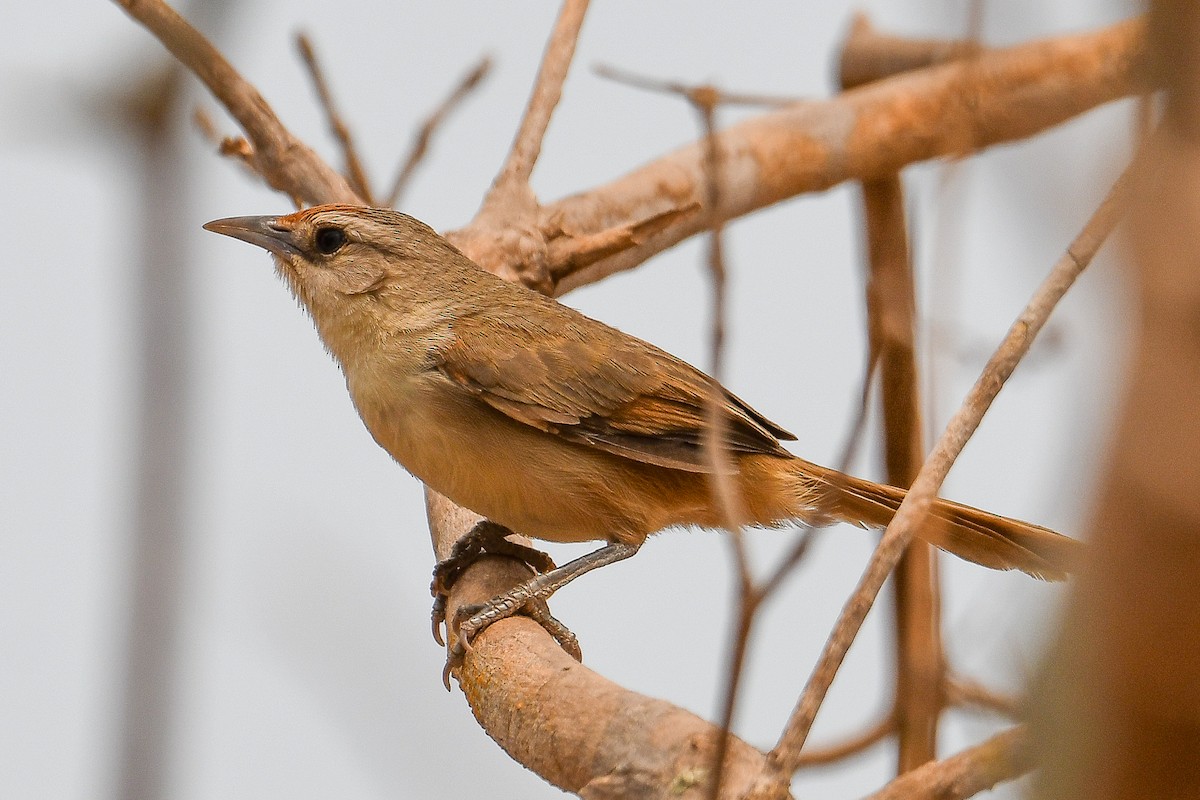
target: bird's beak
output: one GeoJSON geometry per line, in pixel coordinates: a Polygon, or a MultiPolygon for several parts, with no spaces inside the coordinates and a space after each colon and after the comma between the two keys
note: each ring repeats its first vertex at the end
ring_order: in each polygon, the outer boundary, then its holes
{"type": "Polygon", "coordinates": [[[292,228],[276,216],[250,216],[219,219],[202,225],[207,230],[232,237],[263,248],[278,256],[302,255],[295,241],[292,228]]]}

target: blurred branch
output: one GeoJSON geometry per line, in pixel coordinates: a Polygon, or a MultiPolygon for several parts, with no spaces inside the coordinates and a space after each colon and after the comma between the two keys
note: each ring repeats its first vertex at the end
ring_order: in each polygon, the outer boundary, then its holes
{"type": "Polygon", "coordinates": [[[299,33],[296,38],[296,44],[312,81],[332,134],[340,146],[345,164],[346,176],[352,190],[369,205],[376,205],[350,129],[338,111],[314,48],[308,36],[304,33],[299,33]]]}
{"type": "Polygon", "coordinates": [[[385,205],[392,208],[397,207],[418,166],[428,153],[429,147],[435,133],[448,117],[480,84],[490,71],[492,64],[491,58],[485,56],[461,79],[451,92],[423,122],[404,162],[397,174],[388,193],[385,205]]]}
{"type": "Polygon", "coordinates": [[[801,754],[797,769],[832,764],[863,751],[886,738],[896,730],[895,720],[892,714],[888,713],[872,726],[857,735],[835,744],[809,748],[801,754]]]}
{"type": "MultiPolygon", "coordinates": [[[[924,460],[921,405],[916,356],[916,296],[910,252],[903,186],[898,174],[862,181],[862,202],[868,258],[868,276],[865,288],[868,326],[868,367],[878,371],[883,419],[882,431],[887,483],[908,488],[924,460]]],[[[944,659],[940,628],[940,609],[935,550],[923,541],[910,542],[896,569],[894,582],[896,641],[895,703],[893,721],[897,734],[899,773],[905,772],[937,757],[937,729],[941,712],[944,659]]],[[[866,60],[876,73],[883,69],[907,69],[931,62],[884,58],[889,49],[882,46],[862,15],[857,16],[850,38],[842,49],[841,70],[843,89],[852,88],[870,72],[860,62],[866,60]],[[872,53],[876,59],[864,59],[864,50],[872,53]],[[873,38],[872,47],[866,47],[863,40],[873,38]]],[[[966,48],[931,50],[939,58],[953,58],[966,48]]]]}
{"type": "Polygon", "coordinates": [[[992,788],[997,784],[1014,779],[1033,769],[1034,761],[1025,729],[1018,727],[1003,732],[980,744],[942,761],[928,763],[895,779],[880,791],[869,796],[866,800],[960,800],[992,788]]]}
{"type": "Polygon", "coordinates": [[[863,85],[906,72],[981,54],[984,49],[976,38],[957,40],[910,38],[881,33],[873,26],[865,13],[859,12],[854,17],[839,59],[839,82],[844,89],[863,85]]]}
{"type": "Polygon", "coordinates": [[[1038,748],[1056,748],[1038,778],[1033,796],[1058,800],[1200,797],[1200,651],[1195,636],[1200,627],[1200,418],[1200,326],[1200,243],[1195,234],[1200,225],[1200,5],[1179,0],[1150,2],[1151,66],[1157,80],[1167,85],[1162,126],[1148,141],[1128,227],[1129,256],[1123,288],[1130,294],[1133,350],[1125,367],[1124,398],[1088,527],[1092,556],[1069,598],[1061,626],[1034,687],[1030,712],[1038,748]]]}
{"type": "Polygon", "coordinates": [[[977,682],[958,676],[948,676],[946,682],[946,706],[972,706],[994,712],[1012,719],[1019,719],[1023,717],[1019,701],[1013,697],[1000,694],[977,682]]]}

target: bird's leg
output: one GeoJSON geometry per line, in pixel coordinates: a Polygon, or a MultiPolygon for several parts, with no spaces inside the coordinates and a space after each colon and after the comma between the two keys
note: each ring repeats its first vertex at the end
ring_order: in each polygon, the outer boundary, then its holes
{"type": "MultiPolygon", "coordinates": [[[[529,566],[535,574],[546,573],[556,569],[553,560],[546,554],[533,548],[509,541],[506,537],[512,533],[508,528],[488,520],[482,520],[456,541],[450,555],[435,566],[431,590],[434,600],[432,615],[432,627],[434,639],[440,646],[445,644],[441,635],[441,626],[445,619],[446,604],[449,591],[467,567],[484,555],[498,555],[510,557],[529,566]]],[[[544,617],[552,621],[552,626],[543,625],[557,639],[560,632],[565,631],[573,641],[573,635],[546,611],[544,617]]]]}
{"type": "MultiPolygon", "coordinates": [[[[458,608],[453,625],[457,631],[457,638],[449,656],[451,667],[460,663],[475,636],[492,624],[524,610],[528,613],[531,606],[544,602],[550,595],[576,578],[595,569],[630,557],[638,551],[640,545],[616,542],[535,577],[482,604],[458,608]]],[[[568,652],[573,652],[566,642],[548,628],[568,652]]],[[[536,620],[538,611],[531,614],[536,620]]]]}

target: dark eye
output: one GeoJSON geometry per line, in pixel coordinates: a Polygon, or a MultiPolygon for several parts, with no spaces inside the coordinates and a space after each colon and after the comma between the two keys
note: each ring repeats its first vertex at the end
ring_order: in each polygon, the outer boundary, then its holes
{"type": "Polygon", "coordinates": [[[325,255],[331,255],[341,248],[346,242],[346,234],[341,228],[333,227],[324,227],[317,230],[314,237],[314,242],[316,247],[319,252],[325,255]]]}

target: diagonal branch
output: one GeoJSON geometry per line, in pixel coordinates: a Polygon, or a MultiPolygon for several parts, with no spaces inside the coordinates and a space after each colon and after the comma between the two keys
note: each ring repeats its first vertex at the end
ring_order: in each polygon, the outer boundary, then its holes
{"type": "Polygon", "coordinates": [[[347,180],[354,191],[370,205],[375,204],[366,174],[350,129],[338,111],[323,70],[317,58],[312,42],[306,34],[301,33],[296,36],[297,46],[308,71],[331,131],[340,146],[345,164],[347,180]]]}
{"type": "Polygon", "coordinates": [[[487,75],[492,65],[491,59],[484,55],[470,71],[463,76],[451,92],[425,120],[420,127],[407,156],[393,182],[384,204],[392,208],[397,207],[404,192],[415,173],[417,167],[426,156],[434,134],[447,117],[475,90],[487,75]]]}
{"type": "Polygon", "coordinates": [[[257,90],[237,72],[211,43],[176,12],[160,0],[114,0],[131,16],[153,33],[178,61],[194,73],[237,120],[253,145],[256,168],[271,187],[309,203],[340,202],[361,204],[361,200],[343,178],[306,145],[289,133],[257,90]]]}
{"type": "Polygon", "coordinates": [[[773,766],[788,776],[796,770],[800,753],[824,697],[874,601],[929,508],[948,471],[1007,380],[1062,297],[1088,265],[1125,210],[1134,166],[1129,166],[1044,281],[1007,334],[932,451],[888,527],[853,595],[847,602],[778,744],[769,755],[773,766]]]}
{"type": "Polygon", "coordinates": [[[1021,727],[1015,727],[942,761],[932,762],[907,773],[894,780],[878,792],[869,796],[866,800],[963,800],[1000,783],[1015,779],[1033,769],[1034,761],[1026,730],[1021,727]]]}
{"type": "Polygon", "coordinates": [[[588,0],[565,0],[548,44],[528,105],[507,159],[496,179],[485,204],[503,201],[515,186],[527,187],[540,152],[543,140],[553,112],[561,98],[562,90],[575,50],[588,6],[588,0]]]}

